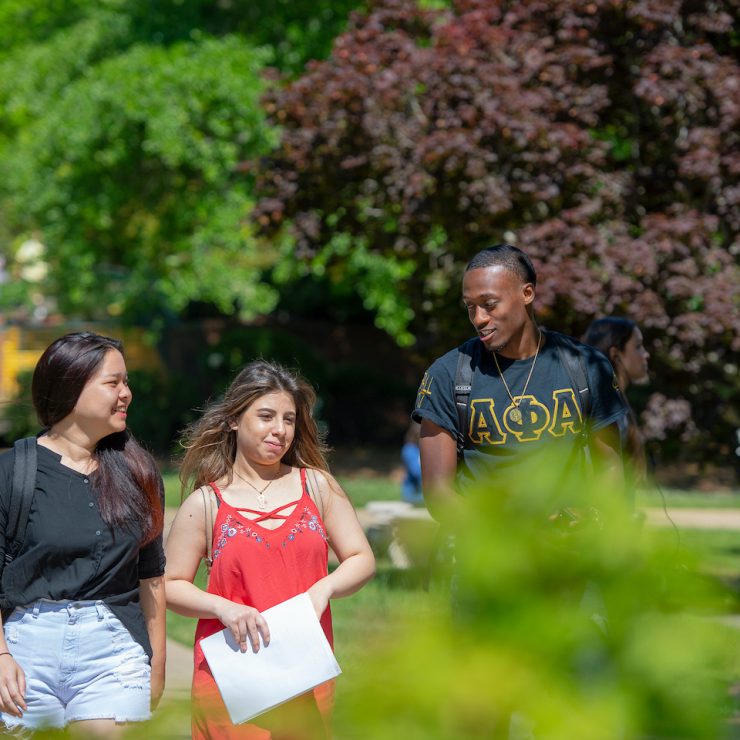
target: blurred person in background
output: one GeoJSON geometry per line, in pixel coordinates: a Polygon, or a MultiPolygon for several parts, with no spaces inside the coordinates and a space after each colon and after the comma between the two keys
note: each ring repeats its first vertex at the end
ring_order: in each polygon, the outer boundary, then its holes
{"type": "Polygon", "coordinates": [[[44,430],[35,441],[36,465],[32,502],[20,550],[8,565],[5,556],[11,546],[9,511],[14,469],[14,451],[0,455],[0,559],[4,628],[0,638],[0,716],[7,729],[73,726],[77,731],[108,737],[122,734],[126,723],[147,720],[164,689],[165,639],[164,557],[162,544],[163,484],[154,459],[140,447],[127,430],[127,413],[132,397],[120,341],[90,333],[73,333],[56,340],[44,351],[35,368],[32,380],[33,405],[44,430]]]}
{"type": "Polygon", "coordinates": [[[420,425],[416,422],[412,422],[407,430],[404,443],[401,450],[401,458],[404,470],[404,478],[402,482],[402,500],[417,506],[422,506],[424,502],[422,491],[421,464],[419,444],[420,436],[420,425]]]}
{"type": "Polygon", "coordinates": [[[347,495],[329,472],[313,411],[315,392],[305,380],[278,365],[261,360],[250,363],[236,377],[220,402],[212,403],[184,435],[185,454],[181,470],[183,490],[196,489],[181,505],[168,537],[166,581],[168,606],[178,613],[199,619],[195,634],[192,737],[201,740],[244,738],[264,740],[326,738],[333,702],[333,680],[245,724],[232,724],[200,645],[201,640],[227,627],[243,651],[269,649],[269,629],[261,612],[299,594],[308,593],[330,645],[333,641],[330,600],[355,593],[374,573],[374,556],[347,495]],[[207,555],[207,523],[212,522],[212,565],[206,591],[193,584],[201,560],[207,555]],[[328,574],[328,544],[330,544],[340,564],[328,574]]]}
{"type": "Polygon", "coordinates": [[[632,319],[619,317],[605,317],[592,321],[583,338],[584,342],[599,349],[610,361],[615,371],[618,383],[625,399],[625,412],[618,420],[622,453],[624,457],[629,491],[634,495],[634,489],[645,482],[647,469],[644,443],[635,414],[627,399],[626,393],[631,384],[645,384],[648,380],[648,362],[650,355],[644,346],[642,333],[638,325],[632,319]]]}

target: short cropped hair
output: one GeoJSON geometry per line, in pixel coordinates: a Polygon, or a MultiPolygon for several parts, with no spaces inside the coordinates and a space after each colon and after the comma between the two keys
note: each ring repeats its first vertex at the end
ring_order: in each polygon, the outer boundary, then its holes
{"type": "Polygon", "coordinates": [[[480,250],[470,261],[465,268],[465,272],[472,270],[497,266],[501,266],[517,275],[523,282],[535,285],[537,280],[536,272],[528,255],[517,247],[507,244],[500,244],[480,250]]]}

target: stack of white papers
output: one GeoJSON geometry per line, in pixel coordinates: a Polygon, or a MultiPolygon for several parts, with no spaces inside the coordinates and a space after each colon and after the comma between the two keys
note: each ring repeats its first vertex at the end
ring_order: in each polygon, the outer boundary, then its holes
{"type": "Polygon", "coordinates": [[[269,628],[270,640],[268,647],[261,646],[256,654],[250,649],[242,654],[229,629],[225,629],[200,641],[202,649],[233,723],[242,723],[311,689],[318,685],[339,675],[341,671],[319,622],[308,594],[303,593],[262,612],[269,628]]]}

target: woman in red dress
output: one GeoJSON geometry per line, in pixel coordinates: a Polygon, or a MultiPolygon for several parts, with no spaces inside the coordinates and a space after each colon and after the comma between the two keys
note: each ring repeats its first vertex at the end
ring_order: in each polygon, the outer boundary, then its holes
{"type": "Polygon", "coordinates": [[[350,595],[367,582],[374,573],[374,557],[350,502],[328,470],[318,430],[311,412],[316,397],[312,388],[299,377],[274,363],[254,361],[239,373],[220,402],[212,404],[185,433],[181,479],[185,490],[196,489],[182,504],[167,540],[166,586],[168,607],[179,613],[199,619],[195,637],[193,690],[193,737],[200,739],[244,738],[266,740],[328,737],[334,682],[319,686],[314,691],[242,725],[232,725],[198,641],[227,627],[244,652],[269,644],[269,631],[261,611],[307,591],[328,640],[332,643],[330,599],[350,595]],[[213,522],[213,562],[206,592],[192,583],[200,562],[207,552],[206,522],[213,522]],[[329,544],[341,564],[329,575],[327,569],[329,544]]]}

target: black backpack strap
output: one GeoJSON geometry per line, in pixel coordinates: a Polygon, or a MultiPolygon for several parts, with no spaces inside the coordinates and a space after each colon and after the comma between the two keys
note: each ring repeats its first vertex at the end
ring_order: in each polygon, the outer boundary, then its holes
{"type": "Polygon", "coordinates": [[[472,388],[473,370],[474,361],[478,353],[480,342],[476,339],[469,354],[463,350],[464,345],[458,349],[458,359],[456,368],[454,394],[458,420],[457,427],[457,457],[461,460],[466,444],[466,432],[468,425],[468,418],[469,400],[472,388]]]}
{"type": "Polygon", "coordinates": [[[9,564],[15,557],[19,551],[24,539],[35,487],[37,464],[37,447],[35,438],[31,437],[16,441],[14,445],[14,456],[13,477],[5,537],[6,541],[5,558],[5,565],[9,564]]]}
{"type": "Polygon", "coordinates": [[[580,407],[584,428],[591,411],[591,394],[586,371],[582,355],[575,344],[569,341],[564,337],[557,337],[555,342],[560,360],[565,368],[574,390],[580,407]]]}

